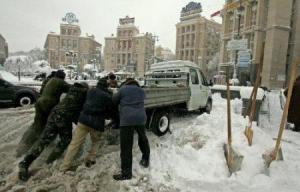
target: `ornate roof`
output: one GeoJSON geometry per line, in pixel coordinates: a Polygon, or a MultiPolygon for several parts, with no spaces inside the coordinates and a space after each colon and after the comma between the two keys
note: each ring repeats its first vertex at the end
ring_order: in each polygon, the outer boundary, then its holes
{"type": "Polygon", "coordinates": [[[185,7],[182,8],[181,13],[185,13],[195,10],[201,10],[202,12],[202,7],[201,3],[192,2],[188,3],[185,7]]]}

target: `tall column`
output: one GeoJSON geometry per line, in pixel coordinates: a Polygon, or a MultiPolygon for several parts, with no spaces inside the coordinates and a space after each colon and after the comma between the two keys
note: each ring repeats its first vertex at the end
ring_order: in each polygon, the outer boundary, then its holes
{"type": "Polygon", "coordinates": [[[286,76],[286,62],[288,46],[290,31],[290,26],[292,5],[293,1],[279,0],[270,0],[269,3],[268,19],[266,33],[266,39],[264,59],[264,64],[262,74],[262,85],[267,87],[270,89],[274,89],[283,88],[285,84],[286,76]]]}

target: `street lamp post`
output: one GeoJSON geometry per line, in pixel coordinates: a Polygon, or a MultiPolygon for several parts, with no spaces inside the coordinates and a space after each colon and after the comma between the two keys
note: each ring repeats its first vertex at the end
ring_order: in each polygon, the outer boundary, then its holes
{"type": "MultiPolygon", "coordinates": [[[[74,63],[74,59],[77,55],[78,54],[73,52],[75,51],[68,51],[64,54],[67,56],[71,57],[71,63],[72,67],[74,63]]],[[[79,75],[79,66],[77,61],[77,78],[79,75]]],[[[71,78],[71,70],[70,72],[70,80],[71,78]]]]}

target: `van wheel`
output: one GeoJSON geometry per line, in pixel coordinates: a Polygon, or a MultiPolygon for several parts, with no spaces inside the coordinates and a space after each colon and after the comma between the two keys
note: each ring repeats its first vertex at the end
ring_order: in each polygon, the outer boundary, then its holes
{"type": "Polygon", "coordinates": [[[23,107],[28,106],[34,103],[34,100],[32,96],[30,95],[21,95],[21,97],[20,95],[16,101],[16,105],[19,106],[23,107]]]}
{"type": "Polygon", "coordinates": [[[154,133],[154,134],[158,136],[162,136],[166,134],[168,132],[170,125],[170,116],[168,112],[164,111],[159,111],[154,114],[153,119],[151,125],[151,129],[154,133]]]}

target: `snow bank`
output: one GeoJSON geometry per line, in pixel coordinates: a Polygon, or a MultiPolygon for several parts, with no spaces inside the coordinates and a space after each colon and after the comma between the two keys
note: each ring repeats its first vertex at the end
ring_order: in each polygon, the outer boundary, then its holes
{"type": "MultiPolygon", "coordinates": [[[[264,174],[262,155],[266,150],[275,145],[274,137],[276,137],[278,127],[276,123],[267,119],[264,126],[258,127],[253,124],[254,137],[253,144],[250,148],[243,133],[247,121],[240,114],[242,101],[238,99],[232,100],[232,124],[233,148],[244,156],[242,170],[230,176],[222,148],[227,139],[227,129],[226,100],[221,98],[219,94],[213,94],[213,109],[211,114],[203,114],[189,113],[182,115],[176,114],[172,121],[171,128],[172,133],[161,137],[154,136],[151,132],[147,132],[151,150],[150,167],[146,169],[141,167],[138,163],[141,158],[136,135],[133,151],[133,179],[129,181],[117,182],[112,179],[112,175],[120,170],[119,144],[108,145],[106,141],[107,133],[102,134],[103,138],[97,156],[97,163],[90,169],[81,164],[75,172],[59,173],[58,169],[61,159],[49,166],[44,163],[47,152],[31,168],[33,175],[26,184],[17,181],[17,164],[21,159],[14,159],[13,152],[17,142],[24,130],[32,121],[34,115],[17,115],[19,116],[1,114],[0,141],[0,168],[3,172],[3,178],[6,182],[3,192],[15,188],[26,187],[26,191],[77,191],[81,192],[94,191],[121,191],[140,192],[144,191],[167,192],[176,192],[180,191],[191,192],[213,191],[218,192],[250,192],[254,191],[269,192],[279,192],[283,191],[296,192],[300,189],[299,177],[300,173],[300,145],[299,134],[288,130],[285,131],[282,147],[284,154],[284,161],[276,161],[271,164],[269,175],[264,174]]],[[[280,119],[280,106],[278,94],[273,92],[266,95],[268,104],[272,119],[280,119]]],[[[88,150],[89,141],[83,150],[88,150]]],[[[118,137],[118,129],[114,133],[118,137]]]]}
{"type": "Polygon", "coordinates": [[[52,70],[49,63],[45,60],[37,60],[39,61],[35,61],[32,65],[31,68],[33,73],[43,73],[50,74],[52,70]]]}
{"type": "Polygon", "coordinates": [[[48,62],[44,60],[40,60],[34,61],[34,59],[32,57],[23,55],[21,56],[9,56],[4,64],[5,70],[10,72],[16,74],[19,72],[19,67],[20,69],[21,74],[29,75],[34,74],[45,72],[45,73],[49,73],[51,72],[51,68],[48,62]]]}
{"type": "MultiPolygon", "coordinates": [[[[254,87],[242,87],[241,86],[240,91],[241,98],[249,99],[251,95],[253,88],[254,87]]],[[[265,94],[263,89],[259,88],[258,89],[257,94],[257,98],[255,99],[259,100],[262,100],[265,94]]]]}
{"type": "MultiPolygon", "coordinates": [[[[225,85],[213,85],[212,89],[221,90],[227,90],[227,86],[225,85]]],[[[239,91],[240,91],[240,88],[242,87],[238,86],[230,86],[230,90],[239,91]]]]}

